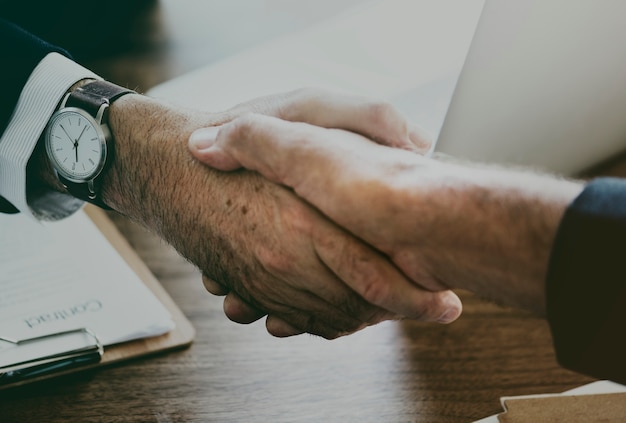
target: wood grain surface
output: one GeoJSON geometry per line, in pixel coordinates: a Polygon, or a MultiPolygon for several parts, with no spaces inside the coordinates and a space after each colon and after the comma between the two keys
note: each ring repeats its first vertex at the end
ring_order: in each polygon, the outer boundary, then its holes
{"type": "Polygon", "coordinates": [[[196,269],[156,237],[125,219],[111,215],[118,227],[196,328],[196,338],[191,348],[2,392],[0,400],[0,422],[384,422],[469,422],[500,411],[500,396],[563,391],[591,381],[590,379],[562,369],[555,362],[549,331],[545,322],[529,314],[500,307],[464,293],[465,313],[457,322],[447,326],[409,322],[391,322],[372,327],[349,337],[328,341],[306,335],[288,339],[275,339],[267,334],[262,321],[246,326],[236,325],[223,316],[220,299],[205,292],[196,269]]]}
{"type": "MultiPolygon", "coordinates": [[[[158,238],[123,218],[111,213],[111,218],[195,327],[197,336],[190,348],[23,387],[0,393],[0,422],[426,422],[435,423],[469,422],[501,411],[500,396],[558,392],[592,381],[588,378],[560,368],[555,361],[550,335],[546,322],[527,313],[503,308],[461,292],[466,311],[458,321],[448,326],[410,322],[385,323],[331,342],[309,336],[278,340],[266,334],[263,321],[242,327],[223,317],[221,300],[204,291],[198,271],[158,238]]],[[[248,4],[269,5],[275,9],[253,9],[237,14],[236,2],[162,1],[156,3],[130,31],[135,47],[85,61],[86,65],[115,82],[143,89],[265,39],[294,28],[294,21],[288,14],[281,20],[274,19],[272,30],[245,32],[258,18],[270,19],[280,6],[295,14],[287,1],[252,1],[248,4]],[[213,9],[230,3],[221,19],[233,23],[230,33],[224,21],[211,48],[198,40],[203,31],[213,31],[220,22],[213,9]],[[202,25],[202,12],[211,17],[212,25],[202,25]]],[[[339,8],[354,5],[355,1],[336,2],[322,1],[326,12],[304,13],[295,20],[295,25],[304,25],[339,8]]]]}

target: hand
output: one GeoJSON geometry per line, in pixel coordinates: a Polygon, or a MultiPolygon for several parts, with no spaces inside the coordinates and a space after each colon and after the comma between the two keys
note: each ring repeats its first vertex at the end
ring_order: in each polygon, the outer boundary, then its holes
{"type": "Polygon", "coordinates": [[[320,128],[302,123],[293,123],[267,116],[249,115],[218,128],[200,131],[194,136],[202,138],[203,149],[192,149],[193,154],[205,164],[221,170],[232,170],[242,167],[256,171],[272,181],[291,187],[297,195],[311,203],[332,220],[388,256],[413,282],[429,289],[464,288],[499,301],[543,313],[545,308],[543,283],[552,241],[564,209],[581,189],[581,184],[526,172],[515,172],[492,168],[444,163],[404,151],[376,144],[360,135],[341,130],[320,128]]]}
{"type": "MultiPolygon", "coordinates": [[[[111,106],[111,126],[116,138],[116,158],[103,183],[103,197],[109,205],[158,233],[213,280],[235,293],[256,310],[275,316],[266,322],[270,333],[280,336],[305,331],[331,339],[386,319],[405,317],[450,321],[460,313],[460,302],[452,292],[432,293],[415,286],[383,255],[327,220],[317,211],[300,200],[290,191],[249,172],[227,174],[209,169],[190,159],[186,146],[188,137],[196,129],[225,122],[252,110],[272,113],[282,117],[303,116],[308,119],[310,111],[296,105],[311,103],[297,100],[308,92],[300,92],[284,97],[267,98],[218,114],[210,114],[181,110],[141,96],[125,96],[111,106]]],[[[407,127],[397,142],[408,145],[407,127]]],[[[321,98],[312,98],[311,102],[319,102],[321,98]]]]}
{"type": "MultiPolygon", "coordinates": [[[[225,112],[230,117],[257,111],[267,115],[278,116],[289,121],[303,121],[317,126],[341,128],[365,135],[391,146],[423,154],[431,148],[430,138],[417,126],[409,125],[401,114],[392,106],[386,103],[369,101],[359,97],[338,95],[339,94],[315,89],[303,89],[285,95],[271,96],[254,100],[225,112]]],[[[252,307],[227,288],[204,275],[203,282],[207,290],[215,295],[226,295],[224,302],[225,313],[231,320],[241,323],[250,323],[263,316],[263,312],[252,307]]],[[[277,328],[284,328],[280,331],[283,335],[294,334],[298,332],[271,314],[268,318],[268,324],[277,328]]],[[[443,321],[447,322],[456,319],[460,311],[460,302],[459,307],[449,313],[443,321]]],[[[196,133],[202,135],[202,129],[196,133]]],[[[202,147],[194,145],[194,149],[202,147]]]]}

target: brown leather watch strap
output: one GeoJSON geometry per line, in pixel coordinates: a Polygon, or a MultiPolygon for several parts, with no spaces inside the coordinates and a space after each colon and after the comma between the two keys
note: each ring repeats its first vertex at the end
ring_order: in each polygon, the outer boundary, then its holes
{"type": "Polygon", "coordinates": [[[120,97],[126,94],[134,93],[134,91],[103,80],[97,80],[74,90],[68,98],[66,104],[67,107],[77,107],[86,111],[95,117],[100,107],[106,103],[110,104],[120,97]]]}
{"type": "MultiPolygon", "coordinates": [[[[95,118],[103,104],[109,105],[122,96],[128,94],[135,93],[134,91],[103,80],[98,80],[93,82],[86,84],[74,90],[67,99],[64,107],[76,107],[85,111],[95,118]]],[[[106,162],[102,170],[93,180],[92,191],[87,183],[76,183],[68,180],[59,175],[59,178],[69,193],[75,197],[96,205],[101,208],[109,210],[112,209],[102,201],[101,194],[101,189],[102,177],[111,163],[114,157],[114,140],[112,134],[110,134],[107,144],[106,162]]],[[[106,110],[102,117],[102,124],[108,125],[108,110],[106,110]]]]}

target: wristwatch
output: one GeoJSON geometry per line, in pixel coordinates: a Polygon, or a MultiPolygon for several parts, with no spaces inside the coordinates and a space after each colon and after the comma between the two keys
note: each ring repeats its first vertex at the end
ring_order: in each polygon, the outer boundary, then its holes
{"type": "Polygon", "coordinates": [[[64,96],[58,110],[51,117],[46,128],[44,138],[46,152],[57,178],[72,196],[94,204],[105,209],[112,209],[102,201],[100,190],[102,176],[113,160],[114,150],[114,140],[108,125],[109,106],[120,97],[135,92],[106,81],[98,80],[75,89],[64,96]]]}

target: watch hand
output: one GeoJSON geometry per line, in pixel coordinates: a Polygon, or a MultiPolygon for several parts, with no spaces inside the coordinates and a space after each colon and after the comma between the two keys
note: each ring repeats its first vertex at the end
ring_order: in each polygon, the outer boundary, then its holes
{"type": "Polygon", "coordinates": [[[84,133],[87,127],[88,126],[84,126],[82,131],[81,132],[79,136],[76,140],[76,144],[80,140],[84,133]]]}
{"type": "Polygon", "coordinates": [[[63,126],[64,125],[59,125],[70,140],[71,141],[73,142],[72,138],[68,133],[63,126]]]}
{"type": "Polygon", "coordinates": [[[82,137],[87,127],[88,126],[84,126],[79,136],[74,142],[75,156],[75,160],[77,164],[78,161],[78,147],[80,138],[82,137]]]}
{"type": "MultiPolygon", "coordinates": [[[[81,132],[80,130],[80,135],[74,141],[74,149],[76,153],[76,163],[78,163],[78,142],[85,132],[85,130],[88,128],[85,126],[83,126],[83,130],[81,132]]],[[[61,127],[65,132],[65,128],[61,127]]]]}

